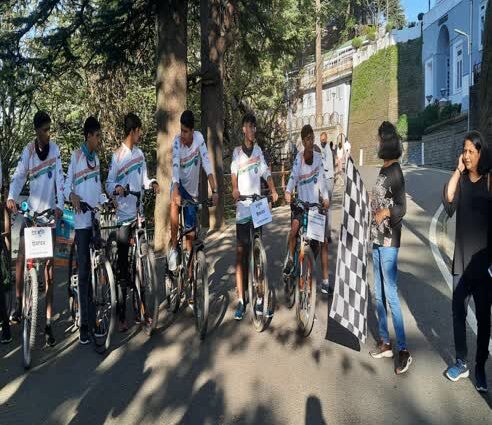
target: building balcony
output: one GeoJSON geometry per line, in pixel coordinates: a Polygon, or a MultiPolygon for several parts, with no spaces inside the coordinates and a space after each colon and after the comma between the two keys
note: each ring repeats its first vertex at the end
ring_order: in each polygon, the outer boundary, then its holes
{"type": "MultiPolygon", "coordinates": [[[[350,56],[332,59],[324,66],[323,73],[323,85],[328,84],[351,75],[353,67],[353,58],[351,54],[350,56]]],[[[302,77],[300,86],[301,90],[308,90],[314,88],[316,85],[316,74],[311,69],[302,77]]]]}

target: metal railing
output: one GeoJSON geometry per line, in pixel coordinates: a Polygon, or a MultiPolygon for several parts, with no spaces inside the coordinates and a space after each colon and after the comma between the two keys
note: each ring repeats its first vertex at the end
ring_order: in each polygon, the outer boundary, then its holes
{"type": "Polygon", "coordinates": [[[338,126],[343,128],[344,122],[344,115],[337,112],[330,113],[324,113],[322,116],[316,117],[316,114],[311,114],[306,116],[298,117],[293,117],[291,124],[290,131],[300,131],[304,125],[309,124],[314,128],[318,129],[323,128],[334,128],[338,126]]]}

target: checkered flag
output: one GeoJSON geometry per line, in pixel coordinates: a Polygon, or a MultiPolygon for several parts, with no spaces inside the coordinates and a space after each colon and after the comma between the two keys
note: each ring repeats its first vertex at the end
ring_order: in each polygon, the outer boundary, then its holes
{"type": "Polygon", "coordinates": [[[329,315],[365,343],[367,335],[367,315],[368,293],[367,271],[368,257],[368,246],[370,223],[369,197],[360,175],[353,162],[352,158],[348,158],[346,164],[345,188],[342,208],[343,216],[338,247],[335,285],[333,301],[329,315]]]}

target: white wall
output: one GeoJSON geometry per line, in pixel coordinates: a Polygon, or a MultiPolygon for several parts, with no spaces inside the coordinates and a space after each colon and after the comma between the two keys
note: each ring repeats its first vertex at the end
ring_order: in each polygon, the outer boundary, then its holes
{"type": "Polygon", "coordinates": [[[419,21],[415,26],[411,28],[407,27],[400,30],[394,30],[390,33],[394,43],[402,43],[419,38],[421,35],[421,25],[419,21]]]}

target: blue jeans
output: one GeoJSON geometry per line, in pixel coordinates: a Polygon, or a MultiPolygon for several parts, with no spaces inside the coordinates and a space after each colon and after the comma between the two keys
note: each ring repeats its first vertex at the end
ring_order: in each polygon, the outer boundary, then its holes
{"type": "Polygon", "coordinates": [[[379,336],[385,344],[390,342],[387,321],[386,299],[387,300],[391,311],[397,342],[397,347],[398,351],[407,349],[403,320],[400,303],[397,290],[398,256],[399,248],[391,247],[384,247],[377,245],[373,245],[373,256],[374,278],[375,294],[379,325],[379,336]]]}

